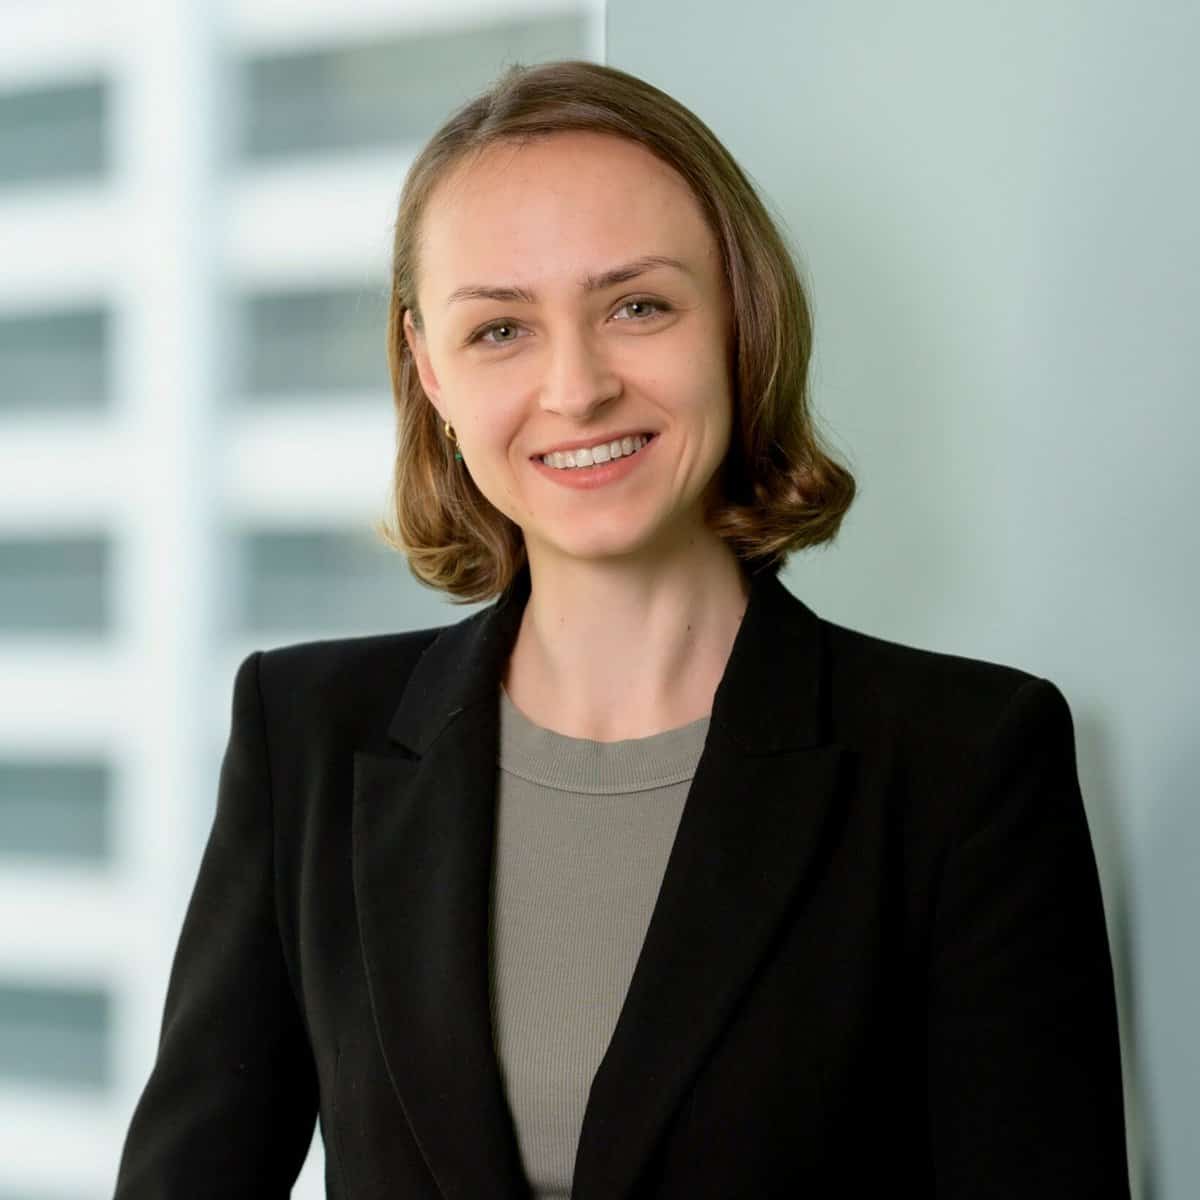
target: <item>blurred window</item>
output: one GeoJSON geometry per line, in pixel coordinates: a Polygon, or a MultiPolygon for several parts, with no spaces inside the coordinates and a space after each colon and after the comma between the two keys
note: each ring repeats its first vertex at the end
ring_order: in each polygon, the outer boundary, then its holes
{"type": "Polygon", "coordinates": [[[377,40],[365,44],[251,58],[244,63],[242,151],[251,161],[289,155],[392,146],[423,141],[445,118],[448,112],[488,85],[506,63],[583,57],[587,43],[584,16],[570,13],[377,40]]]}
{"type": "Polygon", "coordinates": [[[0,634],[63,633],[100,633],[109,626],[108,579],[110,568],[110,547],[107,539],[97,535],[47,538],[31,537],[0,540],[0,634]]]}
{"type": "Polygon", "coordinates": [[[366,532],[336,531],[249,531],[240,536],[241,577],[244,588],[241,599],[241,625],[250,632],[311,631],[318,633],[386,632],[403,628],[411,606],[412,578],[403,558],[366,532]]]}
{"type": "Polygon", "coordinates": [[[0,761],[0,855],[4,858],[36,858],[103,863],[110,855],[110,776],[105,764],[97,762],[0,761]]]}
{"type": "Polygon", "coordinates": [[[58,183],[102,176],[107,169],[106,128],[108,113],[108,90],[104,81],[83,81],[34,89],[0,92],[0,185],[58,183]]]}
{"type": "Polygon", "coordinates": [[[106,310],[90,307],[56,312],[0,315],[0,413],[31,413],[102,410],[108,405],[108,353],[110,329],[106,310]]]}
{"type": "Polygon", "coordinates": [[[244,367],[243,394],[251,400],[293,399],[342,391],[380,390],[390,395],[385,340],[387,302],[382,290],[346,287],[261,293],[244,298],[239,331],[244,367]]]}
{"type": "Polygon", "coordinates": [[[0,983],[0,1080],[96,1088],[106,1087],[110,1081],[109,1046],[112,1008],[108,994],[101,990],[29,985],[5,980],[0,983]]]}

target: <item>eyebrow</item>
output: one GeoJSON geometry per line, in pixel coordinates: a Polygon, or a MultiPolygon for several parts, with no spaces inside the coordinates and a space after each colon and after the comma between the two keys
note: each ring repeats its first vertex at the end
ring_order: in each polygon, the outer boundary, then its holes
{"type": "MultiPolygon", "coordinates": [[[[580,281],[580,285],[586,292],[594,292],[627,282],[655,268],[670,267],[690,275],[690,269],[680,260],[665,255],[647,255],[595,275],[589,275],[580,281]]],[[[475,299],[487,299],[505,302],[536,303],[536,294],[529,289],[512,286],[467,285],[454,290],[447,299],[447,306],[459,301],[475,299]]]]}

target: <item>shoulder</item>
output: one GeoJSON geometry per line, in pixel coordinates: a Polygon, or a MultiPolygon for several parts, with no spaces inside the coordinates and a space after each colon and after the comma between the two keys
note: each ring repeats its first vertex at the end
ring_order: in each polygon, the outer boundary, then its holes
{"type": "Polygon", "coordinates": [[[829,664],[829,703],[834,736],[850,745],[907,749],[928,763],[971,764],[1014,725],[1022,732],[1048,729],[1059,735],[1071,725],[1067,701],[1055,683],[1022,667],[981,658],[923,648],[875,636],[822,619],[829,664]]]}
{"type": "Polygon", "coordinates": [[[382,675],[394,679],[396,670],[411,667],[429,644],[449,626],[438,626],[418,630],[298,642],[262,651],[261,670],[274,680],[290,685],[335,687],[352,681],[355,686],[361,685],[364,676],[382,675]]]}
{"type": "Polygon", "coordinates": [[[911,832],[925,845],[950,845],[969,831],[1021,810],[1032,814],[1026,824],[1060,819],[1065,812],[1078,825],[1082,811],[1076,775],[1074,727],[1068,701],[1054,682],[1020,667],[973,657],[929,650],[883,639],[823,621],[828,656],[832,739],[851,749],[878,793],[904,812],[911,832]]]}
{"type": "Polygon", "coordinates": [[[410,631],[298,642],[253,653],[239,667],[239,678],[256,659],[259,695],[269,730],[293,740],[320,745],[347,740],[363,747],[384,743],[387,727],[411,672],[424,652],[451,624],[410,631]]]}

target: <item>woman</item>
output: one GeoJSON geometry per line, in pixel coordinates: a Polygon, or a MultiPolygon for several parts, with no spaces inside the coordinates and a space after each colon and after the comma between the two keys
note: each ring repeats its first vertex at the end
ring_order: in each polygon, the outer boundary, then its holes
{"type": "Polygon", "coordinates": [[[176,954],[157,1062],[130,1126],[117,1197],[286,1196],[320,1114],[331,1197],[775,1197],[901,1191],[933,1197],[1127,1197],[1117,1018],[1099,886],[1075,770],[1071,714],[1057,687],[1015,668],[904,647],[823,621],[776,577],[789,552],[832,539],[854,493],[852,478],[819,446],[806,405],[809,310],[784,244],[741,170],[696,116],[646,83],[609,68],[572,61],[510,72],[441,128],[410,168],[397,218],[389,344],[399,420],[393,536],[421,580],[457,598],[497,602],[445,629],[299,645],[250,656],[239,668],[215,822],[176,954]]]}

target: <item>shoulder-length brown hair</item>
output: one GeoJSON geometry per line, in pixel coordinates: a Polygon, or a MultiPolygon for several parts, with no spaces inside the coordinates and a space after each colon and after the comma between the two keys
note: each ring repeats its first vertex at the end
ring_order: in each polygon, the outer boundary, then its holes
{"type": "Polygon", "coordinates": [[[397,418],[397,441],[391,509],[377,531],[405,555],[416,578],[464,602],[490,600],[502,593],[527,561],[522,530],[484,497],[460,461],[419,381],[402,329],[406,310],[421,329],[417,294],[419,229],[424,208],[436,184],[465,157],[499,141],[520,141],[564,131],[593,131],[623,137],[647,148],[687,180],[720,246],[734,314],[734,414],[730,448],[723,467],[721,500],[706,513],[709,527],[725,540],[750,572],[779,569],[790,552],[832,540],[856,492],[852,474],[825,452],[809,409],[808,370],[812,341],[811,309],[785,242],[745,174],[707,126],[681,103],[641,79],[611,67],[584,61],[559,61],[529,67],[511,66],[488,90],[456,111],[418,154],[404,181],[395,227],[387,347],[397,418]]]}

